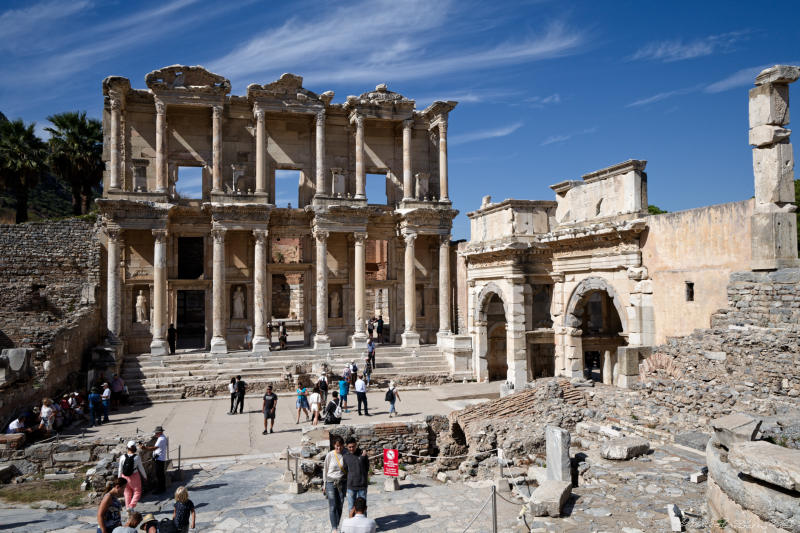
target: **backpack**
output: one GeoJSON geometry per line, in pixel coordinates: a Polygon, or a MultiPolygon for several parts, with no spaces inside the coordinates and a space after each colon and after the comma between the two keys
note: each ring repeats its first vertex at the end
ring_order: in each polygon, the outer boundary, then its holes
{"type": "Polygon", "coordinates": [[[157,529],[158,533],[178,533],[178,530],[174,523],[173,519],[169,518],[163,518],[158,524],[157,529]]]}
{"type": "Polygon", "coordinates": [[[318,383],[321,391],[327,391],[328,389],[328,385],[327,380],[319,380],[319,382],[318,383]]]}
{"type": "Polygon", "coordinates": [[[135,468],[135,455],[130,455],[126,454],[123,464],[122,469],[122,474],[125,476],[130,476],[134,474],[135,468]]]}
{"type": "Polygon", "coordinates": [[[386,392],[385,397],[385,401],[390,402],[394,401],[394,393],[393,389],[388,389],[386,392]]]}

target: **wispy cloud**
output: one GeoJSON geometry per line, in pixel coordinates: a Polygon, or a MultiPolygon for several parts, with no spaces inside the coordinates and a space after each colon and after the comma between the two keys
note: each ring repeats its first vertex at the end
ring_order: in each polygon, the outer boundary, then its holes
{"type": "Polygon", "coordinates": [[[24,8],[7,10],[0,14],[0,50],[19,50],[28,53],[36,50],[47,49],[45,43],[48,36],[42,29],[53,23],[69,17],[90,8],[92,4],[88,0],[64,2],[51,0],[37,3],[24,8]]]}
{"type": "Polygon", "coordinates": [[[515,91],[496,89],[473,89],[475,90],[455,91],[450,93],[444,92],[429,94],[414,98],[418,108],[422,108],[436,101],[444,101],[453,100],[463,104],[472,104],[492,102],[500,102],[510,99],[519,95],[520,91],[515,91]]]}
{"type": "Polygon", "coordinates": [[[555,93],[545,97],[537,96],[530,97],[525,99],[525,102],[529,104],[533,107],[542,108],[549,105],[557,104],[561,102],[561,96],[557,93],[555,93]]]}
{"type": "Polygon", "coordinates": [[[523,126],[524,122],[518,122],[499,128],[480,130],[460,135],[451,136],[449,140],[449,145],[457,145],[475,141],[501,137],[507,136],[513,133],[523,126]]]}
{"type": "Polygon", "coordinates": [[[758,66],[745,68],[738,71],[725,78],[710,84],[704,88],[704,92],[709,93],[717,93],[729,90],[735,88],[749,85],[753,85],[756,75],[766,68],[771,65],[762,65],[758,66]]]}
{"type": "Polygon", "coordinates": [[[726,52],[733,49],[734,44],[746,36],[749,31],[736,31],[722,34],[712,35],[686,42],[680,39],[648,43],[627,59],[632,61],[641,60],[651,60],[667,62],[673,62],[711,55],[718,52],[726,52]]]}
{"type": "Polygon", "coordinates": [[[592,134],[598,131],[598,127],[592,127],[571,133],[561,134],[552,135],[544,139],[540,144],[540,146],[547,146],[553,144],[565,142],[571,139],[576,136],[592,134]]]}
{"type": "Polygon", "coordinates": [[[625,107],[638,107],[662,101],[672,97],[691,93],[700,89],[700,85],[688,88],[680,89],[658,93],[654,95],[636,100],[626,105],[625,107]]]}

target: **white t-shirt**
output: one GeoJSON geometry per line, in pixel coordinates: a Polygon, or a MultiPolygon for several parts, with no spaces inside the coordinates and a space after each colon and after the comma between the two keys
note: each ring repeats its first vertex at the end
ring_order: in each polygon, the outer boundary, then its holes
{"type": "Polygon", "coordinates": [[[161,461],[166,461],[169,459],[168,454],[168,438],[163,434],[156,439],[155,445],[158,449],[154,451],[153,455],[157,459],[161,461]]]}
{"type": "Polygon", "coordinates": [[[40,413],[41,420],[44,421],[50,418],[54,415],[54,410],[52,407],[48,406],[42,406],[40,413]]]}
{"type": "Polygon", "coordinates": [[[7,434],[11,434],[15,433],[19,432],[17,431],[25,428],[24,423],[19,420],[20,419],[16,419],[10,423],[7,430],[7,434]]]}
{"type": "Polygon", "coordinates": [[[102,394],[102,399],[105,400],[110,400],[111,395],[111,391],[110,388],[105,388],[102,394]]]}
{"type": "Polygon", "coordinates": [[[316,393],[312,393],[309,397],[309,401],[311,408],[315,410],[319,409],[319,404],[321,401],[321,396],[320,394],[315,392],[316,393]]]}
{"type": "Polygon", "coordinates": [[[345,519],[342,525],[341,533],[376,533],[376,521],[361,514],[356,514],[354,517],[345,519]]]}
{"type": "Polygon", "coordinates": [[[229,393],[234,394],[236,391],[236,385],[233,383],[229,383],[228,385],[229,389],[229,393]]]}
{"type": "Polygon", "coordinates": [[[366,384],[364,380],[360,378],[355,382],[355,388],[356,392],[366,392],[366,384]]]}

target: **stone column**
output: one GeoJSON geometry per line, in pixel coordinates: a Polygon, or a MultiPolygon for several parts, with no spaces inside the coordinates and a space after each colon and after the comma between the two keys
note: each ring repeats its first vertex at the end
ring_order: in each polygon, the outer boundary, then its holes
{"type": "Polygon", "coordinates": [[[527,311],[524,305],[526,286],[520,278],[512,278],[506,293],[508,301],[504,301],[506,312],[506,320],[507,366],[507,382],[513,384],[515,390],[520,390],[527,381],[528,373],[527,364],[528,366],[526,335],[525,337],[527,311]]]}
{"type": "Polygon", "coordinates": [[[268,230],[254,230],[255,241],[254,260],[255,264],[254,273],[254,335],[252,343],[252,352],[268,351],[269,345],[266,329],[267,318],[265,302],[266,278],[267,246],[268,230]]]}
{"type": "Polygon", "coordinates": [[[567,377],[583,377],[584,363],[584,356],[582,344],[582,329],[571,327],[564,328],[565,333],[564,342],[564,352],[565,372],[567,377]]]}
{"type": "Polygon", "coordinates": [[[212,192],[222,192],[222,186],[221,161],[222,157],[222,139],[221,126],[223,106],[216,105],[212,107],[212,192]]]}
{"type": "Polygon", "coordinates": [[[107,237],[107,326],[112,342],[117,339],[121,333],[121,296],[120,263],[121,249],[122,245],[121,240],[121,230],[106,228],[105,232],[107,237]]]}
{"type": "Polygon", "coordinates": [[[366,293],[365,295],[366,261],[365,244],[367,237],[367,233],[363,232],[356,232],[354,235],[354,256],[355,264],[354,281],[355,293],[354,297],[355,303],[354,334],[352,338],[352,347],[358,349],[366,347],[367,341],[367,336],[365,332],[365,322],[366,318],[365,307],[366,293]]]}
{"type": "Polygon", "coordinates": [[[356,160],[356,190],[355,199],[365,199],[365,181],[366,177],[365,173],[364,156],[364,117],[357,114],[355,118],[356,126],[356,136],[355,140],[356,160]]]}
{"type": "Polygon", "coordinates": [[[316,240],[316,278],[317,284],[316,291],[316,313],[317,329],[314,338],[314,350],[326,350],[330,349],[330,339],[327,333],[328,311],[328,278],[327,255],[327,240],[329,236],[329,232],[321,230],[315,228],[312,233],[316,240]]]}
{"type": "Polygon", "coordinates": [[[213,330],[211,342],[211,353],[227,353],[227,347],[225,335],[225,318],[224,313],[226,306],[225,267],[226,269],[225,252],[225,235],[226,229],[221,227],[216,227],[211,230],[213,241],[213,268],[212,291],[213,323],[213,330]]]}
{"type": "Polygon", "coordinates": [[[609,385],[613,385],[613,354],[616,352],[612,350],[605,350],[603,356],[602,379],[602,383],[609,385]]]}
{"type": "Polygon", "coordinates": [[[323,195],[326,193],[325,180],[325,119],[326,119],[325,110],[323,109],[316,114],[315,120],[316,126],[316,195],[323,195]]]}
{"type": "Polygon", "coordinates": [[[411,200],[413,196],[412,158],[412,150],[411,145],[413,120],[404,120],[403,125],[403,200],[411,200]]]}
{"type": "Polygon", "coordinates": [[[159,101],[155,101],[156,114],[156,192],[162,193],[166,193],[168,181],[167,177],[166,118],[166,104],[159,101]]]}
{"type": "Polygon", "coordinates": [[[262,195],[266,194],[266,170],[265,165],[266,161],[265,132],[265,112],[261,109],[256,109],[255,114],[257,122],[256,129],[256,195],[262,195]]]}
{"type": "Polygon", "coordinates": [[[447,118],[443,116],[438,125],[439,129],[439,168],[440,188],[439,201],[449,201],[448,190],[448,171],[447,148],[447,118]]]}
{"type": "Polygon", "coordinates": [[[445,235],[440,237],[439,259],[439,330],[437,336],[437,340],[452,334],[451,325],[451,305],[450,307],[451,295],[450,260],[450,235],[445,235]]]}
{"type": "Polygon", "coordinates": [[[154,241],[153,299],[153,312],[151,318],[152,341],[150,347],[150,353],[154,355],[165,355],[169,353],[169,348],[166,340],[167,296],[167,230],[163,229],[152,230],[154,241]]]}
{"type": "Polygon", "coordinates": [[[415,270],[415,241],[418,235],[416,232],[405,232],[403,236],[405,241],[404,284],[405,324],[405,331],[401,334],[402,342],[402,347],[406,348],[419,346],[419,335],[416,331],[416,293],[415,270]]]}
{"type": "Polygon", "coordinates": [[[110,99],[110,117],[110,178],[109,189],[116,190],[120,189],[120,152],[119,148],[120,134],[120,117],[121,101],[117,98],[110,99]]]}

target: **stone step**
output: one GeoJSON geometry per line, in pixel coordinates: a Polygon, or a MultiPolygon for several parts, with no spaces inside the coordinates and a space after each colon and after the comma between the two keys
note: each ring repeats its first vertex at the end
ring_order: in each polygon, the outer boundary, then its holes
{"type": "MultiPolygon", "coordinates": [[[[126,361],[125,366],[130,369],[148,370],[169,369],[192,369],[200,367],[256,367],[282,368],[288,365],[304,361],[288,359],[284,360],[267,359],[261,360],[254,358],[247,359],[224,359],[199,361],[195,363],[180,361],[164,361],[164,365],[153,362],[145,363],[126,361]]],[[[376,360],[378,367],[401,363],[411,363],[419,361],[431,361],[442,360],[442,356],[438,354],[426,354],[415,357],[408,355],[388,358],[383,356],[376,360]]],[[[331,360],[332,366],[342,366],[348,362],[344,360],[331,360]]]]}
{"type": "MultiPolygon", "coordinates": [[[[153,356],[149,354],[128,355],[125,360],[132,361],[149,361],[153,359],[169,361],[183,361],[193,363],[217,359],[233,359],[240,358],[244,359],[261,357],[266,358],[277,358],[291,360],[301,360],[306,359],[313,360],[324,359],[327,354],[310,351],[289,350],[285,351],[264,352],[254,354],[250,352],[233,352],[229,354],[214,355],[206,353],[182,354],[163,356],[153,356]]],[[[379,357],[410,356],[413,350],[407,349],[380,349],[376,352],[379,357]]],[[[332,359],[363,358],[364,351],[347,352],[337,351],[331,353],[332,359]]],[[[433,347],[423,347],[415,350],[418,355],[441,355],[440,349],[433,347]]]]}

